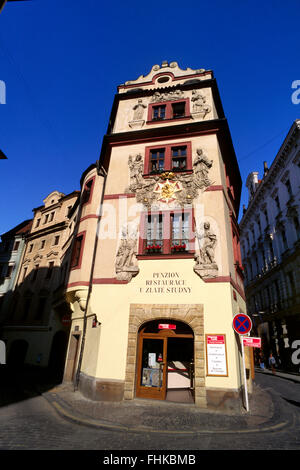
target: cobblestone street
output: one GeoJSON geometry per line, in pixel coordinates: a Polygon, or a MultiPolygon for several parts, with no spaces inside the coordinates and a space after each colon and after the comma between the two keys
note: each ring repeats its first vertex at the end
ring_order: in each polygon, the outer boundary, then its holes
{"type": "MultiPolygon", "coordinates": [[[[184,413],[181,408],[173,422],[174,429],[165,429],[160,419],[161,431],[148,429],[143,431],[133,428],[125,431],[117,427],[113,429],[108,427],[79,424],[64,418],[58,414],[52,403],[42,395],[32,396],[26,399],[26,390],[21,397],[21,391],[15,394],[15,401],[0,408],[0,449],[19,450],[35,449],[46,450],[160,450],[209,450],[296,449],[300,449],[300,419],[299,396],[300,384],[296,383],[274,376],[257,373],[256,378],[256,384],[259,389],[271,395],[273,405],[273,415],[263,423],[256,414],[243,418],[244,422],[236,418],[236,423],[234,429],[230,429],[228,424],[232,422],[232,417],[225,415],[211,414],[211,427],[208,426],[207,413],[203,414],[204,431],[200,428],[196,430],[192,424],[192,432],[187,432],[184,413]]],[[[166,407],[164,420],[168,422],[167,409],[166,407]]],[[[174,412],[174,406],[169,408],[171,416],[174,412]]],[[[157,414],[153,408],[153,420],[157,414]]]]}

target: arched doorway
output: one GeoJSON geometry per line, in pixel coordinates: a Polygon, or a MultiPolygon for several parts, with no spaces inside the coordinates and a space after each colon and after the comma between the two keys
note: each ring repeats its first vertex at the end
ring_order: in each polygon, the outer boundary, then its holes
{"type": "Polygon", "coordinates": [[[194,402],[194,334],[192,329],[185,323],[180,321],[169,319],[157,319],[159,320],[150,321],[142,325],[138,333],[138,344],[136,396],[142,398],[147,398],[188,403],[194,402]]]}

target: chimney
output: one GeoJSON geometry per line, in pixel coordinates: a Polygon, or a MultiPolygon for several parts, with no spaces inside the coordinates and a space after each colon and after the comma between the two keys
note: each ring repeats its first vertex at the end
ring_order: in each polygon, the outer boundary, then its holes
{"type": "Polygon", "coordinates": [[[267,167],[267,163],[268,162],[264,161],[264,176],[266,176],[269,170],[268,165],[267,167]]]}
{"type": "Polygon", "coordinates": [[[249,203],[252,198],[253,198],[258,185],[258,172],[253,172],[249,174],[246,181],[246,187],[248,188],[249,194],[249,203]]]}

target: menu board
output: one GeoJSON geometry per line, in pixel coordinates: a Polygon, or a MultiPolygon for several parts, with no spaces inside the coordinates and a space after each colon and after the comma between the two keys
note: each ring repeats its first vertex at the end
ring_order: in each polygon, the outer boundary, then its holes
{"type": "Polygon", "coordinates": [[[218,334],[212,335],[206,334],[206,345],[207,367],[207,376],[228,376],[227,363],[226,338],[226,334],[218,334]]]}

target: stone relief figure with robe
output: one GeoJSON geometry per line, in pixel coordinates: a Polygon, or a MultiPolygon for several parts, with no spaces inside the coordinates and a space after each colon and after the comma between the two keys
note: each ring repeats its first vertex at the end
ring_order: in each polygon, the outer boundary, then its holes
{"type": "Polygon", "coordinates": [[[202,117],[203,120],[207,114],[211,111],[211,107],[210,106],[206,104],[206,98],[195,90],[193,90],[192,95],[191,101],[193,102],[193,108],[192,113],[197,114],[202,117]]]}
{"type": "Polygon", "coordinates": [[[212,167],[213,161],[208,159],[206,155],[204,154],[202,149],[198,148],[200,149],[197,149],[197,155],[193,163],[194,172],[195,176],[195,182],[198,187],[201,188],[205,186],[210,186],[211,182],[208,177],[208,173],[210,168],[212,167]]]}
{"type": "Polygon", "coordinates": [[[203,278],[209,278],[216,277],[218,272],[218,267],[215,260],[215,249],[217,242],[217,238],[215,234],[210,230],[210,223],[205,221],[204,226],[204,230],[203,234],[196,233],[197,238],[199,243],[199,255],[195,255],[196,264],[194,267],[194,271],[203,278]]]}
{"type": "Polygon", "coordinates": [[[130,281],[133,277],[137,275],[139,271],[138,267],[134,260],[137,253],[137,229],[134,229],[130,234],[128,228],[123,228],[122,231],[121,241],[117,252],[115,264],[116,278],[119,280],[123,280],[130,281]]]}
{"type": "Polygon", "coordinates": [[[133,107],[134,112],[133,119],[134,121],[138,121],[143,119],[144,111],[144,110],[146,107],[147,106],[143,104],[142,99],[139,99],[137,104],[133,107]]]}
{"type": "Polygon", "coordinates": [[[137,188],[142,187],[143,183],[143,171],[144,165],[142,157],[139,153],[138,156],[137,154],[134,160],[130,154],[128,161],[128,163],[130,171],[130,185],[129,189],[134,192],[137,188]]]}

